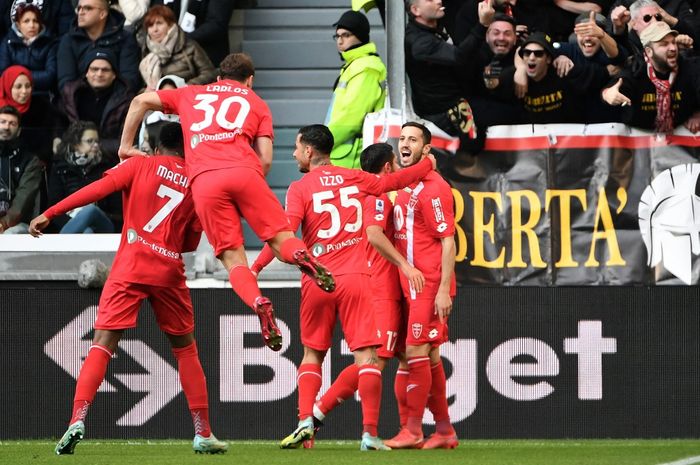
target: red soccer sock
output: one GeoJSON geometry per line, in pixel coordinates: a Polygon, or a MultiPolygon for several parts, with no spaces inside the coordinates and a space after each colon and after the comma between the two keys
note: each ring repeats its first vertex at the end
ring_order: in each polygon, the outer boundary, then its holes
{"type": "Polygon", "coordinates": [[[300,365],[297,372],[298,400],[299,419],[304,419],[313,415],[313,407],[322,383],[321,365],[309,363],[305,363],[300,365]]]}
{"type": "Polygon", "coordinates": [[[427,404],[429,409],[433,415],[436,425],[436,432],[446,435],[453,435],[455,432],[451,424],[450,420],[446,395],[446,379],[443,365],[441,361],[430,367],[431,372],[432,382],[427,404]]]}
{"type": "Polygon", "coordinates": [[[255,276],[249,268],[243,265],[236,265],[229,272],[229,280],[235,293],[240,297],[245,304],[254,309],[255,299],[262,295],[255,276]]]}
{"type": "Polygon", "coordinates": [[[430,358],[426,356],[419,356],[408,358],[409,372],[406,397],[408,412],[407,426],[412,434],[422,436],[422,420],[428,397],[431,386],[430,358]]]}
{"type": "Polygon", "coordinates": [[[303,241],[296,237],[291,237],[283,242],[280,247],[280,251],[279,252],[281,260],[287,263],[291,264],[295,264],[294,253],[298,250],[307,248],[303,241]]]}
{"type": "Polygon", "coordinates": [[[200,362],[196,342],[191,344],[181,348],[173,348],[172,351],[178,363],[178,372],[181,384],[192,416],[195,433],[208,438],[211,434],[208,411],[208,396],[205,375],[200,362]]]}
{"type": "Polygon", "coordinates": [[[351,397],[358,388],[359,367],[353,363],[342,371],[326,392],[321,398],[317,405],[323,414],[327,414],[341,403],[351,397]]]}
{"type": "Polygon", "coordinates": [[[382,384],[382,377],[381,372],[376,364],[364,365],[359,369],[358,378],[358,389],[361,400],[361,404],[363,416],[363,432],[367,432],[371,435],[376,437],[380,406],[381,402],[382,384]]]}
{"type": "Polygon", "coordinates": [[[87,356],[81,368],[77,381],[73,407],[72,416],[69,424],[84,420],[87,414],[88,409],[94,398],[96,393],[104,379],[109,362],[113,355],[109,349],[101,345],[93,344],[90,348],[87,356]]]}
{"type": "Polygon", "coordinates": [[[408,376],[409,372],[406,370],[398,369],[395,376],[394,385],[394,392],[396,399],[401,427],[405,427],[407,423],[408,410],[406,400],[406,389],[408,382],[408,376]]]}

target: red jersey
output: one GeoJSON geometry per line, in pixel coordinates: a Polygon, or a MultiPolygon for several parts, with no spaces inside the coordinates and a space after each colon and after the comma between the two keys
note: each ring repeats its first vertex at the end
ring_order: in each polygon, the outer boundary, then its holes
{"type": "MultiPolygon", "coordinates": [[[[377,298],[399,300],[402,295],[397,267],[387,260],[367,241],[365,247],[370,270],[373,295],[377,298]]],[[[364,228],[374,225],[379,226],[390,241],[394,241],[393,204],[386,193],[379,196],[367,196],[364,203],[363,216],[364,228]]]]}
{"type": "Polygon", "coordinates": [[[427,160],[411,168],[382,177],[361,171],[329,165],[316,168],[291,184],[287,192],[286,205],[287,213],[292,225],[302,224],[303,240],[313,255],[335,275],[354,273],[369,274],[366,252],[363,243],[363,223],[362,210],[365,197],[369,194],[376,195],[405,186],[420,179],[432,169],[431,161],[427,160]]]}
{"type": "Polygon", "coordinates": [[[259,158],[251,145],[257,137],[273,137],[273,126],[271,113],[266,103],[249,88],[235,80],[223,80],[205,85],[196,85],[157,91],[165,112],[179,114],[185,142],[185,155],[189,175],[191,180],[204,171],[242,166],[256,169],[262,173],[262,169],[259,158]]]}
{"type": "Polygon", "coordinates": [[[110,272],[110,279],[159,286],[176,286],[185,282],[184,265],[180,253],[194,250],[199,242],[202,229],[195,212],[183,158],[169,156],[154,156],[150,157],[132,157],[104,173],[103,178],[89,185],[58,203],[46,211],[45,215],[50,218],[119,190],[123,191],[123,212],[124,224],[119,247],[110,272]]]}
{"type": "MultiPolygon", "coordinates": [[[[455,235],[453,198],[449,184],[436,172],[431,172],[420,182],[398,192],[394,207],[395,246],[406,258],[408,262],[424,274],[426,281],[426,285],[422,294],[434,296],[440,283],[441,275],[441,255],[442,251],[441,238],[455,235]]],[[[455,291],[455,279],[453,274],[451,290],[453,296],[455,291]]],[[[402,276],[402,284],[406,284],[402,276]]]]}

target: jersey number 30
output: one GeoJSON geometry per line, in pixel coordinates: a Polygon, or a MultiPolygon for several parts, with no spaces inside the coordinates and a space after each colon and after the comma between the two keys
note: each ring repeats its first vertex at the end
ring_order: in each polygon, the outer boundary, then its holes
{"type": "Polygon", "coordinates": [[[194,99],[200,102],[192,107],[204,112],[204,117],[200,122],[194,123],[190,126],[190,131],[201,131],[210,126],[215,118],[217,125],[226,130],[232,130],[236,128],[241,128],[250,111],[250,104],[247,100],[240,96],[231,96],[226,98],[218,105],[218,109],[214,107],[219,98],[219,95],[213,94],[197,94],[194,99]],[[232,104],[239,104],[237,115],[233,121],[227,120],[227,114],[232,104]]]}

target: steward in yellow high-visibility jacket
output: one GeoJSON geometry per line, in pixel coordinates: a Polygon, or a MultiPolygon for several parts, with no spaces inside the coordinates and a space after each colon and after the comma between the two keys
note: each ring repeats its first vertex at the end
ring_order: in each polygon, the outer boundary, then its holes
{"type": "Polygon", "coordinates": [[[369,22],[363,14],[355,11],[349,11],[344,13],[336,24],[336,43],[341,56],[345,63],[335,84],[325,123],[333,134],[335,143],[331,155],[331,164],[351,168],[360,168],[359,156],[362,149],[362,127],[365,115],[383,108],[385,99],[386,67],[377,53],[376,45],[369,41],[369,22]]]}

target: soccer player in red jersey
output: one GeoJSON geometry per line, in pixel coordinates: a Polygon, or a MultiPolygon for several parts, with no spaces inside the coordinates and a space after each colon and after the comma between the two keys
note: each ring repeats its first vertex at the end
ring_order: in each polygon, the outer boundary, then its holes
{"type": "Polygon", "coordinates": [[[125,329],[136,327],[141,301],[149,299],[160,327],[167,335],[178,363],[179,376],[191,413],[195,429],[194,452],[223,453],[229,447],[213,435],[209,424],[207,387],[194,336],[194,317],[189,291],[186,286],[182,253],[195,250],[201,237],[202,228],[195,213],[182,153],[183,140],[180,124],[172,123],[163,127],[156,156],[130,159],[105,172],[104,177],[69,196],[31,221],[29,232],[38,237],[52,219],[73,209],[96,201],[114,192],[123,191],[124,223],[121,239],[110,274],[100,297],[93,343],[82,366],[77,382],[72,415],[68,428],[54,450],[58,455],[73,454],[75,446],[83,438],[85,431],[84,422],[88,409],[105,377],[107,366],[125,329]]]}
{"type": "MultiPolygon", "coordinates": [[[[334,294],[320,293],[305,276],[302,281],[302,297],[300,313],[301,340],[304,346],[304,354],[297,376],[298,388],[299,424],[296,430],[281,442],[281,448],[295,448],[314,436],[313,405],[321,385],[321,365],[332,340],[332,333],[336,319],[340,320],[346,340],[358,366],[358,388],[362,403],[363,427],[362,450],[386,448],[377,437],[377,426],[381,396],[381,372],[377,365],[376,347],[380,344],[373,316],[367,260],[362,241],[362,203],[366,195],[390,191],[420,179],[434,168],[434,159],[427,160],[408,170],[381,177],[364,172],[330,165],[330,155],[333,145],[333,135],[324,125],[312,125],[301,128],[296,140],[294,155],[301,172],[307,173],[302,179],[291,184],[287,193],[287,214],[294,230],[301,224],[304,241],[321,263],[333,269],[337,285],[334,294]]],[[[272,259],[266,247],[253,264],[253,271],[258,271],[272,259]]]]}
{"type": "MultiPolygon", "coordinates": [[[[456,285],[454,273],[455,255],[453,198],[449,184],[436,172],[432,172],[422,180],[398,192],[394,207],[395,245],[409,263],[424,272],[425,284],[420,292],[405,279],[401,279],[402,288],[409,305],[406,344],[408,371],[406,402],[408,410],[407,425],[393,438],[385,442],[392,448],[455,448],[458,444],[456,433],[450,422],[445,389],[446,382],[439,349],[440,345],[447,340],[448,333],[447,320],[452,308],[452,301],[456,293],[456,285]],[[422,419],[426,405],[431,409],[436,425],[436,432],[423,442],[422,419]]],[[[403,167],[413,166],[430,153],[431,134],[424,125],[413,122],[403,124],[399,142],[400,162],[403,167]]]]}
{"type": "MultiPolygon", "coordinates": [[[[365,198],[363,209],[363,224],[366,241],[364,249],[369,266],[370,282],[375,322],[380,333],[380,345],[377,349],[379,367],[382,371],[388,360],[396,356],[400,359],[394,387],[402,428],[406,423],[406,412],[405,397],[408,368],[405,358],[405,322],[407,310],[405,306],[398,274],[400,270],[419,293],[422,289],[424,281],[423,274],[409,263],[393,245],[394,234],[393,215],[393,204],[386,192],[377,196],[369,195],[365,198]]],[[[357,388],[358,366],[354,364],[344,369],[314,407],[314,415],[317,425],[324,420],[326,415],[343,401],[349,398],[357,388]]],[[[398,170],[399,166],[391,145],[384,143],[377,143],[369,146],[361,152],[360,159],[362,169],[369,173],[385,176],[398,170]]],[[[305,443],[304,447],[312,447],[311,443],[305,443]]]]}
{"type": "Polygon", "coordinates": [[[302,272],[312,277],[318,286],[328,292],[333,291],[335,284],[330,272],[311,255],[301,240],[295,237],[281,205],[263,178],[271,166],[273,149],[273,129],[271,113],[266,103],[253,92],[254,67],[249,55],[237,53],[226,57],[220,64],[220,75],[215,83],[142,93],[133,99],[126,117],[119,153],[121,159],[146,154],[131,146],[142,119],[147,109],[179,114],[185,138],[186,163],[196,210],[208,239],[229,274],[229,280],[235,293],[259,315],[264,342],[274,351],[282,348],[282,335],[275,321],[271,301],[262,295],[255,276],[248,267],[244,246],[241,217],[245,218],[258,237],[270,245],[280,260],[297,265],[302,272]]]}

